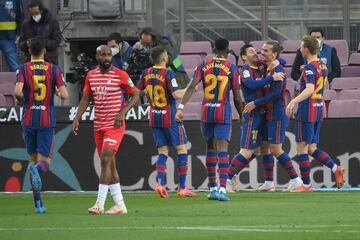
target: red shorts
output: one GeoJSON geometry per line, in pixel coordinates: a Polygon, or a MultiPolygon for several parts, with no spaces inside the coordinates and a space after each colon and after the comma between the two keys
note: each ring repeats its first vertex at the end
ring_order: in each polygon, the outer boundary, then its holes
{"type": "Polygon", "coordinates": [[[95,142],[99,156],[101,157],[102,149],[106,148],[113,149],[116,153],[118,149],[124,135],[125,131],[125,124],[120,128],[111,128],[102,130],[94,131],[94,136],[95,142]]]}

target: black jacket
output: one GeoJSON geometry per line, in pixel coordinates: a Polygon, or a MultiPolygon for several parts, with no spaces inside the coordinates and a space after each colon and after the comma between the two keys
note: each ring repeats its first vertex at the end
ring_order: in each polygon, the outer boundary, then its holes
{"type": "MultiPolygon", "coordinates": [[[[338,58],[336,49],[332,47],[331,58],[332,58],[331,61],[332,72],[329,72],[328,79],[328,80],[330,84],[332,80],[337,77],[340,77],[341,73],[341,68],[339,58],[338,58]]],[[[300,66],[303,65],[304,65],[304,59],[300,51],[300,49],[298,49],[293,64],[291,71],[291,78],[297,82],[301,75],[300,66]]]]}
{"type": "Polygon", "coordinates": [[[32,17],[27,21],[23,24],[19,41],[19,46],[21,50],[25,53],[28,59],[26,60],[30,60],[30,55],[28,52],[28,48],[27,41],[32,38],[39,36],[43,38],[45,42],[46,46],[46,51],[45,60],[49,62],[57,64],[58,62],[57,48],[61,42],[61,34],[59,24],[57,20],[52,18],[51,13],[46,9],[43,10],[41,19],[37,24],[32,17]]]}

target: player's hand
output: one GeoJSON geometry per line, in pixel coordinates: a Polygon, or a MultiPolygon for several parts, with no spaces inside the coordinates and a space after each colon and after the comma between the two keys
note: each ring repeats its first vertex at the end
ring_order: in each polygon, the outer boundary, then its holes
{"type": "Polygon", "coordinates": [[[176,120],[182,122],[184,117],[184,114],[182,109],[178,109],[175,116],[176,120]]]}
{"type": "Polygon", "coordinates": [[[124,122],[126,117],[124,112],[122,111],[120,111],[116,116],[114,122],[114,127],[117,128],[121,128],[123,123],[124,122]]]}
{"type": "Polygon", "coordinates": [[[78,134],[79,121],[78,120],[74,120],[72,124],[72,130],[75,136],[79,135],[78,134]]]}
{"type": "Polygon", "coordinates": [[[282,72],[278,72],[274,73],[273,77],[275,81],[283,81],[285,76],[286,75],[282,72]]]}
{"type": "Polygon", "coordinates": [[[304,71],[303,70],[305,66],[306,65],[301,65],[300,67],[300,71],[304,71]]]}
{"type": "Polygon", "coordinates": [[[256,106],[254,102],[254,101],[250,102],[249,103],[245,105],[243,112],[245,113],[249,113],[256,108],[256,106]]]}
{"type": "Polygon", "coordinates": [[[286,108],[286,113],[287,117],[291,118],[290,117],[292,116],[293,110],[295,106],[295,102],[294,101],[290,101],[290,102],[286,108]]]}

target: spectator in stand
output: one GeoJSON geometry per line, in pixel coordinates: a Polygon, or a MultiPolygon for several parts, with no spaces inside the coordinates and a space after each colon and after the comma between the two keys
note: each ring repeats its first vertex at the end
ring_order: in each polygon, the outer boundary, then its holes
{"type": "Polygon", "coordinates": [[[58,65],[58,61],[57,48],[61,41],[61,34],[59,24],[57,20],[53,18],[51,12],[45,7],[41,1],[34,0],[28,5],[28,9],[31,16],[29,20],[25,22],[22,28],[20,37],[19,41],[19,45],[20,49],[24,52],[27,57],[26,61],[30,61],[30,56],[28,52],[29,44],[29,40],[35,37],[41,37],[45,41],[46,51],[45,57],[45,61],[53,63],[58,65]]]}
{"type": "Polygon", "coordinates": [[[8,65],[11,72],[15,72],[18,68],[18,56],[16,44],[16,40],[20,33],[21,26],[24,18],[23,13],[22,0],[8,0],[6,1],[0,1],[0,48],[6,60],[8,65]]]}
{"type": "Polygon", "coordinates": [[[111,48],[113,59],[112,57],[112,62],[113,66],[125,71],[127,70],[129,64],[128,63],[130,59],[132,52],[132,48],[127,41],[123,41],[121,34],[117,32],[113,32],[115,33],[110,34],[107,39],[107,45],[111,48]]]}
{"type": "MultiPolygon", "coordinates": [[[[309,32],[311,37],[315,37],[318,41],[320,47],[319,49],[318,56],[321,61],[326,64],[329,72],[328,78],[329,84],[335,78],[341,76],[341,70],[339,58],[338,58],[336,49],[324,43],[325,36],[322,29],[313,29],[309,32]]],[[[302,56],[300,49],[298,49],[294,61],[291,72],[291,76],[293,80],[298,81],[301,75],[303,69],[306,63],[306,61],[302,56]]]]}

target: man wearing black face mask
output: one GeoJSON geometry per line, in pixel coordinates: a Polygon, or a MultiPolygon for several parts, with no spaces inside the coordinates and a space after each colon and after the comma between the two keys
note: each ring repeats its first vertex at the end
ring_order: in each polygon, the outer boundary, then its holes
{"type": "Polygon", "coordinates": [[[19,48],[24,52],[28,59],[26,61],[30,61],[30,56],[28,53],[29,44],[29,40],[35,37],[41,37],[45,42],[46,51],[45,60],[54,64],[58,64],[58,60],[57,49],[61,41],[61,34],[59,24],[57,20],[53,18],[49,10],[45,7],[41,1],[34,0],[28,5],[28,9],[31,16],[29,20],[24,23],[22,27],[19,42],[19,48]]]}
{"type": "Polygon", "coordinates": [[[73,133],[78,135],[79,120],[89,104],[92,97],[94,100],[95,111],[94,128],[94,134],[95,142],[99,156],[101,159],[101,172],[99,182],[98,195],[97,200],[94,206],[88,209],[88,212],[92,214],[100,214],[104,213],[104,205],[107,194],[109,190],[116,204],[105,213],[110,214],[126,214],[127,211],[121,191],[119,181],[119,177],[116,166],[115,155],[117,151],[125,132],[125,118],[126,114],[139,100],[139,91],[134,85],[127,73],[111,65],[112,57],[111,48],[105,45],[101,45],[96,50],[96,59],[100,65],[95,69],[90,71],[86,77],[83,92],[83,96],[79,105],[77,113],[72,125],[73,133]],[[125,92],[131,96],[131,100],[125,103],[124,96],[125,92]]]}

